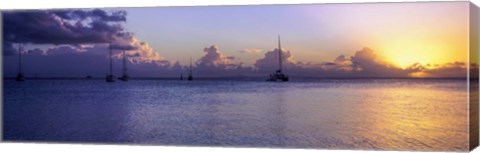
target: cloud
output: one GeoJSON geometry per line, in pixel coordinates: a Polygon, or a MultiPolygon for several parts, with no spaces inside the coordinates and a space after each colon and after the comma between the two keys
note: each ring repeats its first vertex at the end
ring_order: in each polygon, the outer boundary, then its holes
{"type": "MultiPolygon", "coordinates": [[[[53,55],[70,54],[77,54],[83,52],[84,48],[77,48],[73,46],[67,45],[61,45],[63,46],[52,47],[45,51],[45,54],[48,55],[53,55]]],[[[40,49],[34,49],[38,52],[39,52],[40,49]]]]}
{"type": "Polygon", "coordinates": [[[92,43],[105,43],[119,39],[127,39],[132,35],[127,32],[126,33],[120,23],[125,22],[126,20],[126,11],[118,11],[108,12],[98,9],[94,9],[92,10],[67,10],[45,11],[26,11],[4,12],[3,15],[4,40],[7,42],[16,43],[52,44],[69,44],[92,43]]]}
{"type": "Polygon", "coordinates": [[[51,11],[51,12],[60,17],[64,19],[73,20],[83,20],[91,17],[92,18],[97,18],[103,21],[126,21],[126,12],[124,11],[119,11],[115,12],[110,15],[104,11],[99,9],[92,9],[94,10],[86,11],[77,10],[67,11],[62,11],[64,10],[56,11],[51,11]]]}
{"type": "MultiPolygon", "coordinates": [[[[15,75],[17,71],[15,66],[17,58],[13,56],[17,54],[16,44],[20,43],[27,44],[50,44],[54,47],[43,50],[36,48],[25,51],[25,70],[27,74],[38,74],[56,76],[76,76],[91,75],[102,76],[106,73],[109,42],[113,51],[115,69],[121,67],[124,50],[127,56],[128,66],[133,76],[177,76],[186,69],[187,64],[181,65],[178,61],[174,63],[165,58],[157,51],[150,47],[148,43],[138,40],[133,33],[126,31],[123,25],[127,20],[127,11],[106,11],[99,9],[90,9],[88,10],[59,10],[3,12],[3,48],[5,75],[15,75]]],[[[284,71],[289,75],[294,76],[319,77],[410,77],[414,76],[433,77],[465,77],[467,73],[467,63],[457,62],[448,63],[441,65],[431,63],[422,65],[418,63],[413,64],[405,69],[400,68],[383,61],[372,49],[366,47],[355,52],[353,56],[341,55],[330,61],[312,63],[308,62],[296,61],[290,51],[282,49],[282,58],[284,71]]],[[[267,73],[271,73],[278,69],[278,49],[267,51],[262,58],[256,60],[252,67],[245,66],[234,57],[226,55],[220,51],[219,46],[213,45],[203,49],[204,55],[195,62],[194,75],[207,77],[226,76],[263,76],[267,73]]],[[[263,53],[263,49],[247,48],[237,52],[252,54],[263,53]]],[[[478,65],[472,69],[478,71],[478,65]]]]}
{"type": "Polygon", "coordinates": [[[400,68],[389,63],[381,61],[376,53],[371,49],[366,47],[356,52],[353,57],[348,58],[342,55],[336,58],[333,62],[329,63],[329,68],[322,67],[324,73],[327,75],[329,74],[333,76],[339,75],[345,77],[349,77],[353,78],[358,77],[371,77],[388,78],[395,77],[393,78],[410,77],[437,77],[441,78],[452,77],[466,77],[467,73],[466,63],[461,62],[457,62],[447,63],[442,65],[436,64],[425,64],[415,63],[405,69],[400,68]],[[340,70],[344,72],[336,75],[334,75],[334,71],[338,71],[340,70]]]}
{"type": "Polygon", "coordinates": [[[114,54],[113,57],[118,59],[122,59],[123,57],[123,51],[125,51],[127,57],[130,62],[139,64],[142,63],[156,63],[162,65],[164,65],[166,61],[163,56],[161,56],[159,52],[156,51],[152,48],[146,43],[145,42],[141,42],[137,39],[136,38],[132,38],[131,40],[125,42],[121,42],[112,45],[112,49],[114,50],[114,54]]]}
{"type": "Polygon", "coordinates": [[[327,70],[344,71],[351,71],[353,70],[351,58],[344,55],[340,55],[332,62],[327,62],[320,64],[320,66],[323,70],[327,70]]]}
{"type": "MultiPolygon", "coordinates": [[[[429,64],[423,65],[416,63],[407,68],[406,70],[409,71],[412,76],[427,77],[448,78],[466,77],[468,72],[467,65],[466,63],[462,62],[452,62],[450,63],[446,63],[442,65],[438,65],[438,64],[433,65],[429,64]]],[[[472,70],[479,69],[474,66],[473,65],[472,70]]]]}
{"type": "MultiPolygon", "coordinates": [[[[125,31],[121,23],[126,22],[126,17],[127,13],[124,11],[113,11],[109,12],[98,9],[90,10],[64,10],[42,11],[32,11],[8,12],[4,13],[4,35],[5,40],[4,55],[14,55],[12,43],[52,44],[59,45],[62,47],[55,46],[44,52],[48,55],[55,54],[63,54],[60,52],[80,52],[97,47],[91,47],[96,45],[102,48],[108,44],[111,44],[115,58],[122,58],[121,52],[127,50],[128,60],[134,63],[156,63],[160,65],[165,65],[165,59],[157,52],[146,43],[140,41],[134,37],[133,33],[125,31]]],[[[97,50],[104,53],[106,50],[97,50]]]]}
{"type": "Polygon", "coordinates": [[[263,50],[261,49],[254,48],[250,48],[248,49],[244,49],[237,52],[244,53],[253,53],[254,54],[263,52],[263,50]]]}
{"type": "Polygon", "coordinates": [[[17,50],[13,47],[13,43],[8,42],[4,42],[3,45],[3,55],[6,56],[11,56],[17,54],[17,50]]]}
{"type": "MultiPolygon", "coordinates": [[[[257,71],[264,72],[272,72],[278,69],[279,67],[279,62],[278,58],[279,54],[278,55],[279,51],[277,48],[273,50],[266,52],[263,58],[257,60],[254,64],[255,68],[259,70],[257,71]]],[[[300,68],[295,64],[295,61],[292,55],[289,50],[282,49],[282,64],[283,68],[287,69],[287,70],[300,68]]]]}
{"type": "MultiPolygon", "coordinates": [[[[24,72],[27,77],[37,76],[42,77],[84,77],[88,75],[103,78],[108,71],[108,65],[109,61],[108,56],[108,50],[109,46],[106,44],[99,44],[95,45],[83,45],[85,46],[62,45],[53,47],[43,50],[36,48],[28,51],[23,57],[23,68],[24,72]]],[[[174,70],[178,67],[174,67],[168,60],[158,60],[142,61],[142,58],[147,58],[143,55],[141,56],[129,57],[127,64],[129,74],[134,77],[176,77],[180,70],[174,70]]],[[[18,59],[16,56],[4,56],[4,76],[11,77],[15,76],[18,71],[17,69],[18,59]]],[[[121,72],[123,62],[122,58],[113,58],[113,70],[115,76],[119,76],[121,72]]],[[[149,54],[149,51],[141,50],[133,50],[132,53],[149,54]]],[[[117,51],[115,56],[120,54],[122,53],[117,51]]],[[[153,57],[157,55],[149,55],[153,57]]]]}
{"type": "MultiPolygon", "coordinates": [[[[355,52],[353,56],[349,56],[341,55],[331,61],[323,62],[319,64],[305,63],[300,61],[296,63],[290,52],[282,49],[283,53],[284,70],[288,75],[296,77],[312,77],[335,78],[387,78],[418,77],[465,77],[467,73],[466,64],[459,62],[448,63],[443,65],[431,64],[422,65],[418,63],[414,64],[407,68],[403,69],[381,60],[377,54],[370,48],[365,47],[360,50],[355,52]]],[[[264,57],[256,61],[254,65],[258,73],[271,73],[278,69],[278,49],[267,52],[264,57]]]]}
{"type": "MultiPolygon", "coordinates": [[[[92,75],[98,77],[104,76],[107,69],[107,61],[104,55],[100,55],[90,54],[87,52],[77,52],[73,51],[73,49],[66,46],[58,46],[60,47],[47,49],[49,51],[42,51],[39,49],[34,49],[23,56],[22,55],[23,68],[23,72],[26,77],[31,77],[35,76],[42,77],[84,77],[88,75],[92,75]],[[38,54],[40,52],[51,54],[46,55],[38,54]],[[62,51],[63,48],[66,51],[62,51]]],[[[4,67],[4,77],[10,77],[14,76],[17,72],[17,67],[18,59],[14,56],[5,56],[3,61],[4,67]]]]}
{"type": "Polygon", "coordinates": [[[369,48],[366,47],[361,50],[356,52],[355,51],[355,55],[351,57],[352,66],[356,68],[354,69],[364,69],[368,70],[368,68],[379,66],[380,65],[376,62],[376,58],[378,56],[369,48]]]}
{"type": "Polygon", "coordinates": [[[355,72],[356,73],[352,73],[357,77],[407,77],[409,74],[409,72],[404,70],[399,67],[393,65],[383,61],[379,59],[377,54],[371,49],[367,47],[365,47],[360,50],[354,53],[356,54],[350,58],[351,64],[351,70],[355,72]]]}
{"type": "MultiPolygon", "coordinates": [[[[30,73],[58,76],[70,75],[75,76],[90,74],[100,76],[105,74],[107,62],[109,46],[112,48],[115,67],[121,67],[124,50],[127,56],[128,66],[132,74],[142,76],[176,76],[185,70],[187,64],[182,66],[178,61],[173,63],[163,57],[146,43],[135,38],[133,33],[126,31],[122,24],[127,21],[127,13],[123,11],[106,11],[99,9],[92,9],[88,10],[60,10],[38,11],[20,11],[3,13],[3,54],[5,58],[4,64],[9,65],[4,68],[7,75],[12,75],[16,73],[15,66],[11,65],[17,63],[12,55],[18,54],[15,44],[47,44],[56,45],[45,50],[34,48],[25,52],[25,70],[30,73]]],[[[416,63],[405,69],[400,68],[383,61],[372,49],[365,47],[358,51],[352,56],[341,55],[331,61],[316,63],[305,63],[294,59],[292,53],[286,49],[282,49],[282,58],[284,71],[288,74],[294,76],[323,77],[409,77],[413,76],[436,77],[465,77],[467,70],[467,63],[455,62],[442,65],[416,63]]],[[[255,76],[273,72],[278,68],[278,49],[274,49],[265,53],[263,57],[255,62],[252,67],[246,67],[234,57],[223,54],[217,45],[203,48],[204,55],[196,61],[194,71],[196,75],[208,77],[217,76],[255,76]]],[[[238,52],[255,54],[264,52],[262,49],[248,48],[238,52]]]]}
{"type": "Polygon", "coordinates": [[[233,60],[236,58],[232,56],[227,56],[221,53],[217,45],[213,45],[209,47],[205,47],[203,50],[204,54],[204,56],[199,59],[199,60],[195,62],[195,64],[198,69],[202,69],[206,70],[211,69],[229,69],[234,67],[233,60]]]}
{"type": "MultiPolygon", "coordinates": [[[[284,69],[286,74],[292,77],[349,78],[369,78],[374,77],[378,78],[403,77],[465,77],[467,73],[467,64],[460,62],[447,63],[442,65],[438,64],[422,64],[416,63],[405,69],[401,69],[381,61],[372,49],[364,48],[356,52],[353,56],[341,55],[330,61],[319,63],[305,63],[301,61],[296,61],[290,51],[283,49],[284,69]]],[[[32,49],[27,52],[24,57],[24,73],[28,76],[38,75],[40,77],[82,77],[89,75],[96,77],[103,77],[108,71],[108,44],[96,44],[94,45],[61,45],[49,48],[45,50],[38,49],[32,49]]],[[[219,46],[214,45],[203,48],[204,55],[195,62],[193,72],[195,77],[242,77],[249,76],[264,77],[278,69],[277,63],[278,49],[266,52],[264,57],[257,60],[253,67],[243,66],[243,63],[236,61],[234,57],[226,55],[220,51],[219,46]]],[[[126,50],[128,59],[127,64],[129,74],[134,77],[179,77],[182,72],[185,76],[188,72],[188,63],[182,64],[177,61],[171,62],[163,58],[156,52],[151,50],[146,43],[137,42],[138,47],[133,50],[126,50]]],[[[17,73],[17,60],[16,56],[4,56],[4,71],[5,76],[12,77],[17,73]]],[[[120,76],[122,65],[122,50],[115,50],[114,55],[114,75],[120,76]]]]}
{"type": "Polygon", "coordinates": [[[172,65],[172,69],[178,70],[182,70],[183,68],[179,61],[177,61],[172,65]]]}
{"type": "MultiPolygon", "coordinates": [[[[250,74],[253,72],[251,67],[247,67],[243,66],[243,63],[234,61],[237,59],[233,56],[229,56],[224,54],[220,51],[219,47],[215,45],[211,45],[210,47],[205,47],[203,50],[204,55],[199,59],[195,62],[193,72],[195,77],[238,77],[250,74]]],[[[184,74],[188,73],[188,67],[183,67],[184,74]]],[[[173,67],[179,67],[178,65],[173,67]]]]}
{"type": "Polygon", "coordinates": [[[36,48],[35,49],[29,50],[27,52],[28,55],[46,55],[46,54],[43,50],[36,48]]]}

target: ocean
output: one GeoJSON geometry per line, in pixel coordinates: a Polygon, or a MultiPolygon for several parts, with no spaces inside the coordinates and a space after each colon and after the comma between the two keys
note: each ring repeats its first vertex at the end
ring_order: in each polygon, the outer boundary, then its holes
{"type": "Polygon", "coordinates": [[[468,150],[468,88],[466,79],[338,79],[306,80],[286,82],[272,82],[245,80],[197,80],[191,81],[169,80],[132,80],[124,82],[107,83],[103,80],[28,80],[21,82],[5,79],[3,83],[3,137],[4,141],[78,143],[203,146],[267,147],[272,148],[360,149],[373,150],[468,150]]]}

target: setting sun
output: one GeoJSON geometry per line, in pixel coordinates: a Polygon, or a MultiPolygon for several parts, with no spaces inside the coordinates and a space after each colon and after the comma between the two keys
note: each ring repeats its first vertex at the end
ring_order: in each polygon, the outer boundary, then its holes
{"type": "Polygon", "coordinates": [[[419,59],[415,58],[412,58],[411,55],[403,55],[405,56],[399,55],[397,55],[392,57],[390,62],[396,66],[401,67],[399,68],[405,69],[412,65],[412,64],[417,63],[418,63],[419,59]]]}
{"type": "Polygon", "coordinates": [[[399,38],[396,40],[384,40],[386,41],[381,43],[385,45],[379,48],[381,54],[385,60],[390,63],[405,69],[412,65],[416,63],[425,64],[442,64],[450,62],[465,62],[468,53],[465,42],[468,37],[461,35],[457,35],[455,40],[450,37],[422,38],[420,36],[416,37],[409,37],[399,38]],[[465,40],[465,41],[458,41],[460,40],[465,40]]]}

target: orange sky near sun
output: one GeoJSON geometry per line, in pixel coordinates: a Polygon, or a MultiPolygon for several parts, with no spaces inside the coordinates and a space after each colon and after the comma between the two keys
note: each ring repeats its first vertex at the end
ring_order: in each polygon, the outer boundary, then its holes
{"type": "MultiPolygon", "coordinates": [[[[442,64],[456,62],[468,62],[469,28],[469,18],[468,3],[389,3],[367,4],[334,5],[321,11],[315,9],[307,10],[310,18],[319,20],[315,23],[320,26],[324,26],[328,23],[336,23],[326,27],[332,31],[342,31],[334,36],[327,37],[333,39],[332,43],[326,45],[332,45],[330,50],[334,50],[335,47],[348,46],[340,50],[349,50],[342,54],[351,55],[362,47],[368,47],[374,50],[380,59],[379,60],[404,68],[416,63],[425,64],[442,64]],[[325,18],[325,14],[331,16],[325,18]]],[[[298,58],[303,58],[300,51],[294,55],[298,58]]],[[[317,33],[326,38],[328,33],[317,33]]],[[[335,52],[330,55],[335,56],[335,52]]]]}

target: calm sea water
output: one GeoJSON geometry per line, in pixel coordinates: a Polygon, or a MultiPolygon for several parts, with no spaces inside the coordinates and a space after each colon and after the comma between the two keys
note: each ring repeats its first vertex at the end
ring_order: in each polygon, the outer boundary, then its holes
{"type": "Polygon", "coordinates": [[[305,81],[280,83],[257,81],[232,81],[210,80],[199,81],[159,80],[133,80],[126,82],[107,83],[103,80],[30,80],[20,83],[10,80],[4,80],[3,125],[4,140],[16,141],[69,142],[96,143],[179,145],[271,147],[306,148],[413,150],[468,150],[467,97],[467,85],[465,80],[428,80],[365,79],[345,80],[337,80],[305,81]]]}

